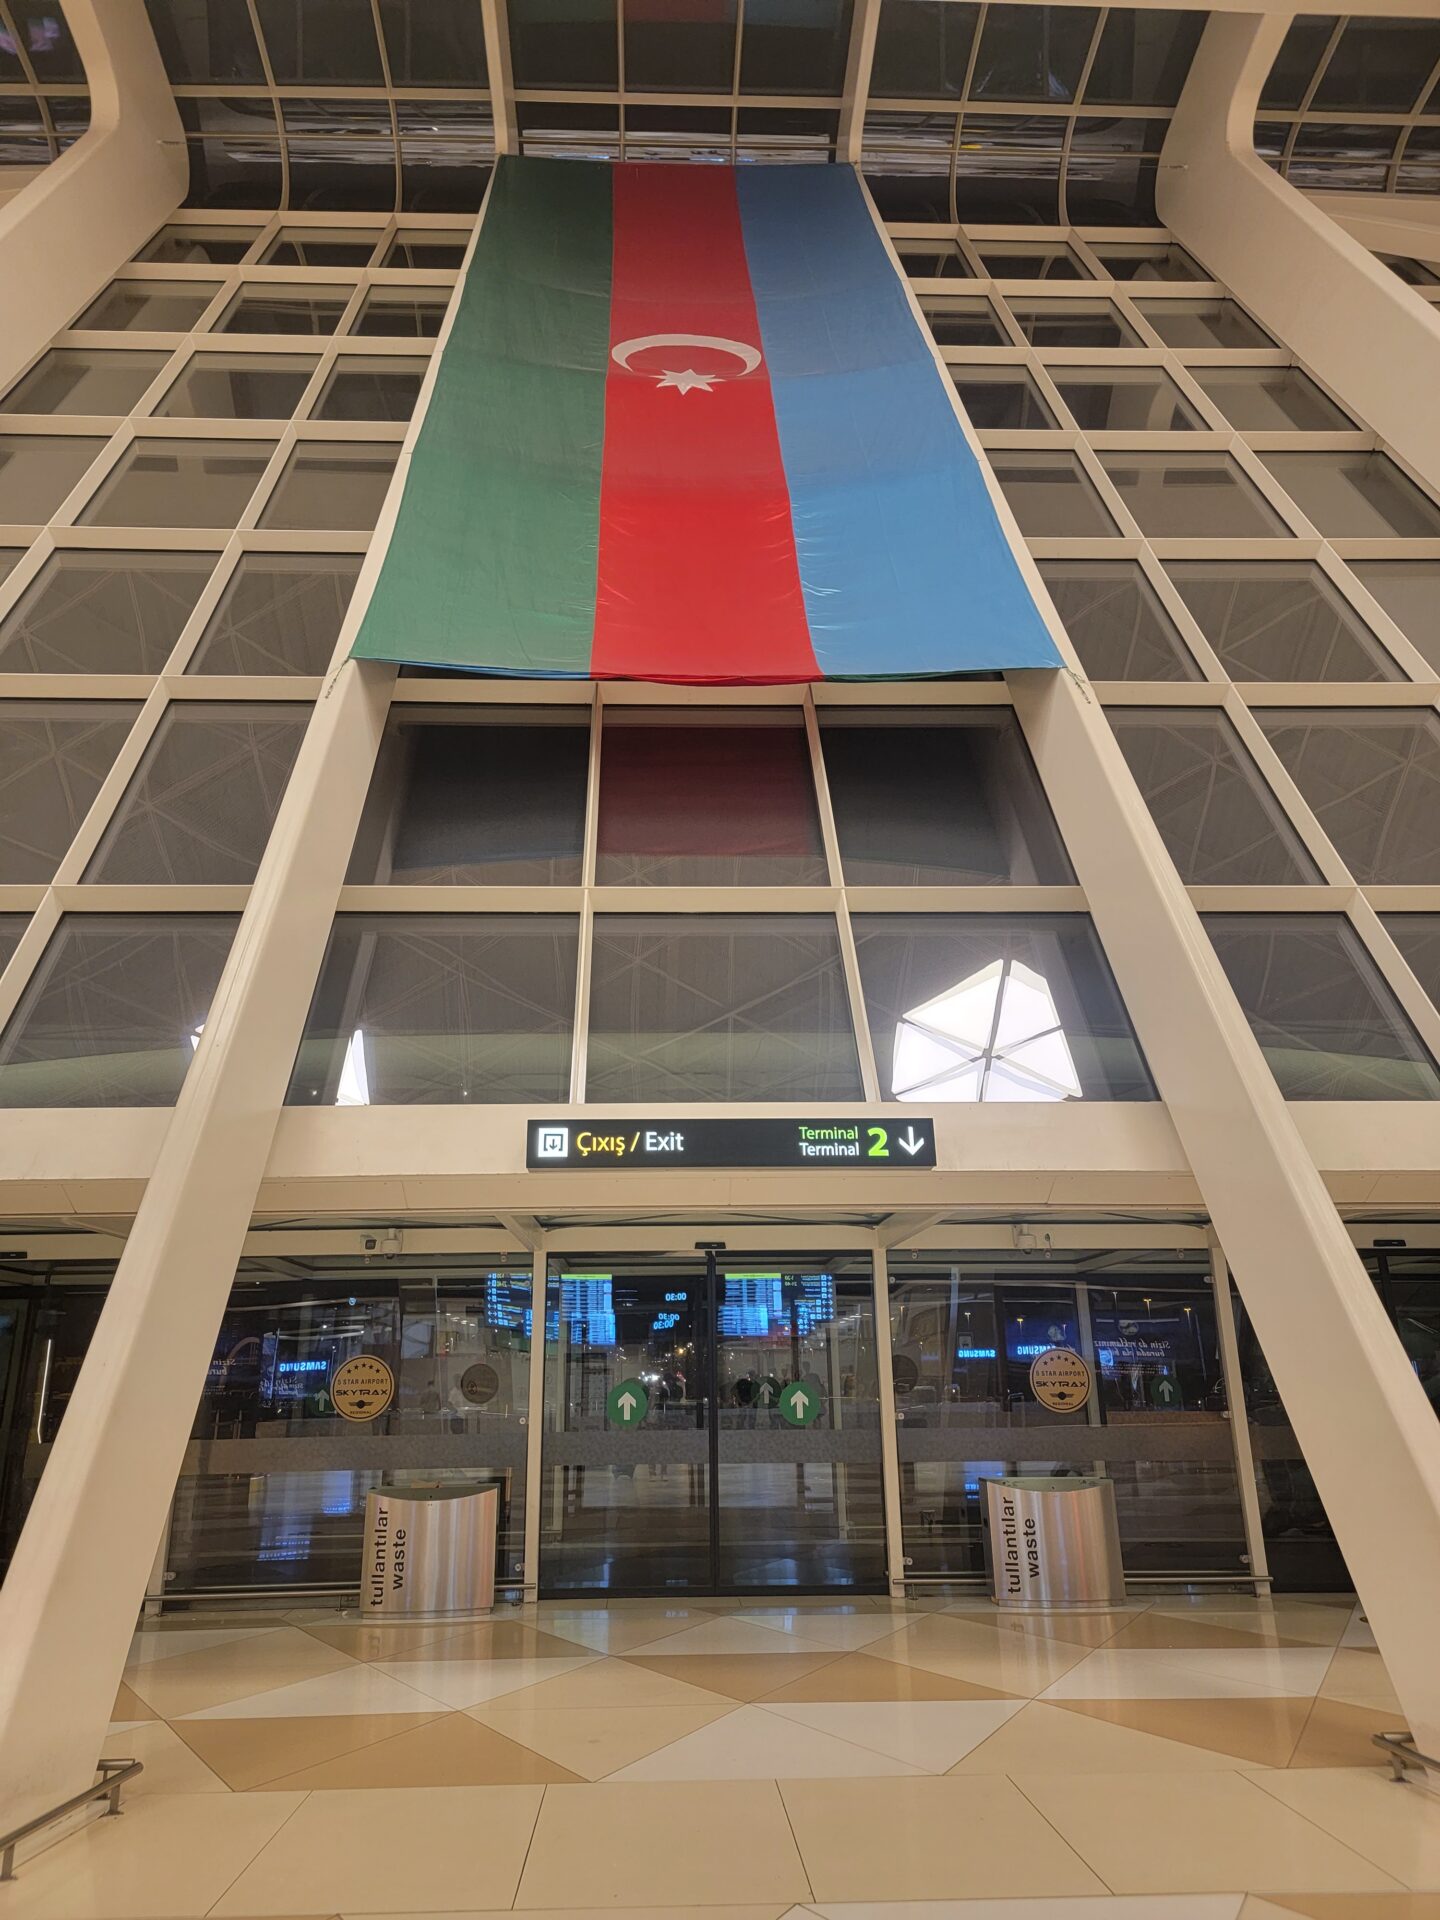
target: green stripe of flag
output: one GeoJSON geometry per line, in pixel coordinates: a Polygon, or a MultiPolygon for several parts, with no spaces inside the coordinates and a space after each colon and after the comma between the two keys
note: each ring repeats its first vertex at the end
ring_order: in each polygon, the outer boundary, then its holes
{"type": "Polygon", "coordinates": [[[594,624],[605,385],[610,323],[612,224],[610,173],[603,163],[528,160],[522,167],[501,160],[412,461],[392,538],[353,653],[358,657],[467,667],[482,658],[495,670],[535,675],[588,675],[594,624]]]}

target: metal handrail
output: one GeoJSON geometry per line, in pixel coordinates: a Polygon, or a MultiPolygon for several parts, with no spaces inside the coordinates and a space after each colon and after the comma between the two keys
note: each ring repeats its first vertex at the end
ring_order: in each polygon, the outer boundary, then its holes
{"type": "Polygon", "coordinates": [[[1383,1732],[1372,1734],[1372,1742],[1384,1751],[1390,1763],[1393,1779],[1397,1782],[1404,1781],[1407,1767],[1416,1767],[1440,1773],[1440,1761],[1421,1753],[1415,1745],[1414,1737],[1407,1731],[1393,1733],[1383,1732]]]}
{"type": "Polygon", "coordinates": [[[120,1795],[123,1784],[143,1771],[143,1762],[136,1759],[102,1758],[96,1764],[102,1777],[89,1787],[0,1837],[0,1884],[15,1879],[14,1856],[17,1845],[32,1835],[96,1799],[107,1796],[111,1804],[103,1818],[120,1815],[120,1795]]]}

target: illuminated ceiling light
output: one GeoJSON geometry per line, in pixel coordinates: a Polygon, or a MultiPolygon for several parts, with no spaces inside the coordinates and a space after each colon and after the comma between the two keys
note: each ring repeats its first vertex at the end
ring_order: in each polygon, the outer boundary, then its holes
{"type": "Polygon", "coordinates": [[[363,1030],[356,1029],[347,1045],[338,1084],[335,1105],[340,1106],[358,1106],[371,1104],[364,1047],[363,1030]]]}
{"type": "Polygon", "coordinates": [[[1005,959],[994,961],[946,991],[904,1014],[896,1027],[892,1065],[893,1098],[904,1101],[988,1102],[1081,1099],[1084,1094],[1047,980],[1020,961],[1005,959]]]}

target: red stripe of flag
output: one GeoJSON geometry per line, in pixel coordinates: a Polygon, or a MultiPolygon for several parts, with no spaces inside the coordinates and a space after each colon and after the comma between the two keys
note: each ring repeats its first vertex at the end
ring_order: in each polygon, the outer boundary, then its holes
{"type": "Polygon", "coordinates": [[[624,163],[613,167],[613,271],[600,510],[598,577],[592,672],[596,678],[637,678],[676,682],[793,682],[819,679],[800,583],[786,480],[746,259],[732,173],[728,170],[624,163]]]}

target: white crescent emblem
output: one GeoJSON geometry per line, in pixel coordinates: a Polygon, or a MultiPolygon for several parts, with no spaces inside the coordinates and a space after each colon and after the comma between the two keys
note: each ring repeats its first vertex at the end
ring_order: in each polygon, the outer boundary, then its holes
{"type": "MultiPolygon", "coordinates": [[[[623,370],[630,372],[630,359],[642,351],[659,348],[693,349],[701,348],[730,355],[740,363],[739,373],[728,377],[743,377],[761,366],[762,354],[755,348],[745,343],[719,337],[678,334],[638,336],[617,344],[612,350],[611,357],[623,370]]],[[[702,374],[692,368],[671,370],[667,368],[655,377],[658,386],[674,388],[683,393],[695,390],[709,393],[716,382],[726,377],[716,373],[702,374]]]]}

